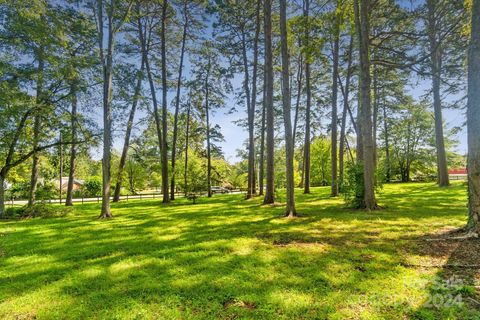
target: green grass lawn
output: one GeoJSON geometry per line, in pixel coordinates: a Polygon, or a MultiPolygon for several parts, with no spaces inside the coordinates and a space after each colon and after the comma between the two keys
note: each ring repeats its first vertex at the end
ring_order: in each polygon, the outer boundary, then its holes
{"type": "Polygon", "coordinates": [[[313,188],[311,195],[303,195],[298,189],[297,208],[303,217],[295,219],[282,218],[283,207],[261,206],[261,198],[245,201],[242,195],[230,195],[199,199],[195,206],[183,198],[165,206],[157,200],[135,201],[113,204],[114,219],[98,220],[100,204],[77,205],[73,212],[64,217],[0,222],[0,319],[314,319],[480,319],[480,310],[473,300],[478,298],[479,269],[447,268],[442,264],[458,264],[454,253],[467,250],[466,246],[477,246],[479,240],[432,242],[424,240],[450,228],[463,226],[466,221],[466,187],[456,182],[452,187],[440,189],[432,184],[386,184],[379,194],[379,202],[385,209],[375,212],[353,211],[344,208],[342,199],[329,198],[329,188],[313,188]],[[462,275],[464,283],[452,289],[439,286],[437,278],[453,275],[462,275]],[[454,304],[435,302],[433,306],[426,305],[432,297],[455,297],[459,294],[463,302],[454,304]]]}

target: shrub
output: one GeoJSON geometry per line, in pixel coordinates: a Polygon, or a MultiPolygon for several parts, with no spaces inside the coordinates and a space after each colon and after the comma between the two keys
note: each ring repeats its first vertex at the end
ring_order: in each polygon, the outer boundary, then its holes
{"type": "Polygon", "coordinates": [[[33,218],[40,217],[44,218],[55,217],[60,217],[64,216],[68,214],[72,211],[73,207],[57,206],[48,205],[45,203],[38,203],[31,207],[26,206],[20,207],[11,207],[6,209],[5,214],[5,219],[14,219],[33,218]]]}
{"type": "Polygon", "coordinates": [[[22,181],[24,182],[15,183],[8,191],[8,198],[14,197],[16,199],[24,199],[28,198],[29,195],[30,185],[29,181],[22,181]]]}
{"type": "Polygon", "coordinates": [[[98,179],[91,179],[86,181],[82,187],[82,192],[84,196],[89,197],[95,197],[100,195],[102,188],[102,182],[98,179]]]}
{"type": "Polygon", "coordinates": [[[346,174],[344,180],[343,185],[340,186],[342,193],[343,191],[344,196],[347,206],[354,208],[361,208],[363,205],[363,195],[364,191],[363,174],[363,169],[362,165],[354,163],[349,163],[346,168],[346,174]]]}
{"type": "Polygon", "coordinates": [[[59,195],[58,190],[54,183],[46,183],[42,185],[38,185],[37,191],[36,194],[37,199],[42,200],[47,200],[51,199],[58,198],[59,195]]]}
{"type": "MultiPolygon", "coordinates": [[[[344,179],[343,185],[340,186],[340,190],[343,192],[346,203],[348,207],[360,209],[360,208],[364,208],[364,201],[363,197],[364,193],[363,166],[360,164],[354,163],[349,163],[346,168],[346,175],[344,179]]],[[[378,189],[382,188],[382,185],[378,178],[380,172],[375,172],[375,191],[378,191],[378,189]]]]}

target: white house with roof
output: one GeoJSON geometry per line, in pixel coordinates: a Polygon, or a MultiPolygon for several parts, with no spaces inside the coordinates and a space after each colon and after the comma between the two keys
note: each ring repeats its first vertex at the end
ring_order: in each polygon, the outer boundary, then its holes
{"type": "MultiPolygon", "coordinates": [[[[84,184],[84,180],[74,179],[73,184],[73,191],[79,190],[84,184]]],[[[69,178],[67,177],[62,177],[61,180],[61,187],[62,191],[65,190],[67,190],[68,186],[68,182],[69,178]]],[[[57,179],[54,181],[56,188],[59,188],[60,183],[60,179],[57,179]]]]}

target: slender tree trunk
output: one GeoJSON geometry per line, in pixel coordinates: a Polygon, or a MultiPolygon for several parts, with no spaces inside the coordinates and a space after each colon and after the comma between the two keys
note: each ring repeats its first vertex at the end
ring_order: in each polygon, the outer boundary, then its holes
{"type": "Polygon", "coordinates": [[[388,119],[387,121],[386,105],[387,104],[383,103],[383,117],[384,131],[385,155],[386,169],[385,176],[386,182],[390,182],[391,180],[391,168],[390,151],[389,136],[388,119]]]}
{"type": "Polygon", "coordinates": [[[61,131],[60,130],[59,143],[59,188],[59,202],[61,205],[62,201],[62,197],[63,177],[63,139],[61,131]]]}
{"type": "Polygon", "coordinates": [[[185,47],[188,28],[189,19],[187,8],[188,10],[188,3],[186,0],[184,3],[184,11],[185,19],[183,27],[182,42],[181,49],[180,62],[178,72],[177,85],[177,89],[175,101],[174,125],[173,132],[172,150],[171,161],[172,171],[170,189],[170,196],[171,200],[175,200],[175,178],[176,154],[178,130],[178,118],[180,106],[180,97],[182,82],[183,70],[185,51],[185,47]]]}
{"type": "Polygon", "coordinates": [[[344,182],[344,166],[345,146],[347,137],[346,136],[346,125],[347,115],[349,108],[349,97],[351,74],[352,55],[353,47],[353,35],[350,39],[350,42],[348,52],[347,73],[345,83],[345,87],[343,91],[343,109],[342,114],[341,127],[339,147],[339,186],[341,190],[344,182]]]}
{"type": "Polygon", "coordinates": [[[252,198],[253,194],[252,185],[253,187],[254,169],[254,145],[253,118],[249,84],[249,71],[248,67],[247,46],[245,35],[245,31],[242,29],[242,54],[243,58],[244,78],[243,85],[245,94],[245,98],[247,106],[248,128],[249,139],[248,140],[248,162],[247,185],[247,193],[246,198],[248,199],[252,198]]]}
{"type": "MultiPolygon", "coordinates": [[[[33,132],[33,149],[35,150],[38,146],[40,142],[41,126],[41,112],[43,101],[44,71],[44,66],[43,51],[44,50],[40,49],[38,55],[37,79],[36,98],[36,105],[34,117],[33,132]]],[[[39,161],[40,157],[39,152],[34,152],[32,159],[32,164],[30,184],[30,191],[29,195],[28,206],[30,207],[34,205],[36,201],[36,194],[38,182],[39,161]]]]}
{"type": "Polygon", "coordinates": [[[283,113],[285,132],[286,167],[286,172],[287,186],[286,190],[287,196],[287,206],[285,215],[289,217],[294,217],[297,215],[295,207],[294,182],[294,154],[292,130],[291,115],[291,99],[289,73],[289,59],[287,37],[286,8],[287,6],[286,0],[280,0],[280,23],[282,72],[282,89],[283,113]]]}
{"type": "MultiPolygon", "coordinates": [[[[153,105],[153,110],[157,136],[159,149],[162,158],[163,141],[161,123],[159,114],[158,109],[158,101],[156,95],[155,86],[150,66],[148,54],[147,44],[147,40],[144,34],[141,18],[138,18],[138,28],[140,41],[142,49],[142,53],[145,63],[145,67],[149,84],[153,105]]],[[[165,186],[163,172],[163,164],[162,167],[162,192],[165,192],[164,187],[165,186]]],[[[168,196],[168,187],[167,188],[167,198],[168,196]]],[[[137,6],[137,12],[139,9],[137,6]]],[[[168,180],[166,185],[168,186],[168,180]]],[[[165,193],[164,195],[163,195],[165,200],[165,193]]]]}
{"type": "MultiPolygon", "coordinates": [[[[296,79],[297,85],[297,91],[295,107],[294,121],[293,128],[293,133],[294,145],[295,147],[298,124],[300,104],[300,101],[302,88],[303,66],[304,65],[302,52],[299,54],[298,63],[298,67],[296,79]]],[[[301,45],[300,41],[299,43],[299,47],[301,45]]]]}
{"type": "MultiPolygon", "coordinates": [[[[104,113],[103,117],[104,127],[103,144],[102,177],[103,182],[102,191],[102,209],[101,218],[108,218],[112,217],[110,209],[110,195],[111,173],[111,153],[112,139],[111,135],[112,125],[112,111],[111,107],[112,97],[112,75],[113,45],[109,44],[109,48],[107,56],[107,64],[104,69],[104,113]]],[[[110,42],[114,41],[109,39],[110,42]]]]}
{"type": "Polygon", "coordinates": [[[73,190],[75,174],[76,159],[77,149],[76,143],[77,137],[77,112],[78,104],[77,89],[77,85],[74,80],[71,86],[71,95],[72,99],[71,112],[71,119],[70,117],[71,125],[71,134],[72,142],[70,151],[69,170],[69,174],[67,187],[66,202],[65,201],[66,206],[73,206],[73,190]]]}
{"type": "Polygon", "coordinates": [[[363,168],[363,203],[361,206],[368,210],[373,210],[377,208],[374,189],[375,185],[374,162],[374,152],[371,101],[371,84],[370,69],[369,46],[369,13],[370,5],[369,0],[355,0],[354,3],[356,26],[359,44],[360,72],[359,108],[360,118],[357,124],[358,130],[360,132],[361,150],[362,156],[359,162],[363,168]]]}
{"type": "Polygon", "coordinates": [[[378,70],[376,66],[374,66],[373,69],[373,92],[374,96],[373,103],[373,123],[372,121],[373,129],[373,135],[374,157],[374,168],[377,168],[378,157],[377,146],[377,129],[378,117],[379,99],[378,74],[378,70]]]}
{"type": "MultiPolygon", "coordinates": [[[[300,188],[304,188],[305,170],[305,161],[306,160],[302,159],[299,164],[299,170],[301,173],[301,179],[299,185],[300,188]]],[[[301,151],[303,155],[305,154],[304,150],[304,146],[302,146],[301,151]]]]}
{"type": "Polygon", "coordinates": [[[260,34],[260,27],[261,29],[260,19],[261,1],[257,0],[256,15],[256,23],[253,52],[253,60],[252,83],[252,91],[250,107],[250,118],[251,122],[249,124],[249,159],[251,158],[252,175],[251,184],[251,192],[253,196],[257,193],[256,189],[255,150],[255,114],[257,99],[257,84],[258,62],[258,45],[260,34]],[[251,150],[251,156],[250,153],[250,148],[251,150]]]}
{"type": "Polygon", "coordinates": [[[468,180],[469,202],[469,217],[467,226],[467,230],[472,234],[478,236],[480,235],[480,138],[480,66],[480,0],[473,0],[471,28],[471,36],[469,53],[468,90],[467,117],[468,139],[468,180]]]}
{"type": "Polygon", "coordinates": [[[102,195],[102,211],[101,218],[108,218],[112,216],[110,209],[110,195],[111,173],[111,154],[112,138],[111,134],[112,126],[112,89],[113,67],[113,36],[112,27],[113,21],[111,16],[109,16],[109,29],[107,59],[104,69],[104,112],[103,119],[104,123],[103,148],[102,175],[103,180],[102,195]]]}
{"type": "Polygon", "coordinates": [[[272,0],[264,0],[264,11],[265,55],[265,91],[266,93],[265,98],[266,120],[266,190],[263,204],[271,204],[275,202],[274,195],[274,116],[273,93],[273,63],[272,40],[272,0]]]}
{"type": "Polygon", "coordinates": [[[98,9],[99,35],[98,39],[103,71],[103,123],[104,127],[103,138],[102,178],[102,206],[100,218],[108,218],[112,217],[110,206],[111,161],[111,154],[112,138],[111,134],[112,126],[112,88],[113,66],[114,39],[113,10],[107,10],[108,25],[107,46],[106,56],[104,55],[103,40],[104,42],[103,25],[103,11],[104,9],[102,0],[98,0],[98,9]]]}
{"type": "Polygon", "coordinates": [[[168,118],[167,109],[167,82],[166,47],[166,25],[167,13],[168,1],[164,0],[162,6],[161,36],[161,56],[162,90],[162,134],[163,132],[162,141],[161,155],[162,163],[162,183],[163,203],[167,203],[170,201],[169,196],[168,162],[167,127],[168,118]]]}
{"type": "Polygon", "coordinates": [[[5,212],[5,176],[2,174],[0,174],[0,218],[1,220],[4,216],[5,212]]]}
{"type": "Polygon", "coordinates": [[[207,73],[205,83],[205,104],[206,124],[207,146],[207,179],[208,197],[212,197],[211,184],[211,149],[210,132],[209,109],[209,78],[211,65],[210,64],[210,59],[208,62],[207,73]]]}
{"type": "Polygon", "coordinates": [[[311,58],[309,52],[310,52],[309,43],[310,30],[309,29],[309,12],[310,0],[305,0],[305,5],[304,16],[306,21],[305,42],[306,49],[305,60],[305,75],[306,97],[307,98],[306,105],[305,133],[304,150],[303,169],[303,173],[302,177],[304,188],[304,193],[306,194],[310,193],[310,166],[311,168],[310,160],[311,146],[310,148],[311,138],[311,131],[310,127],[311,123],[311,82],[310,68],[311,58]]]}
{"type": "Polygon", "coordinates": [[[119,202],[122,184],[123,177],[123,173],[125,166],[128,153],[129,146],[131,134],[132,129],[138,103],[140,97],[143,78],[144,63],[143,54],[142,57],[141,67],[138,71],[136,76],[137,78],[136,86],[135,86],[133,99],[131,108],[128,119],[122,152],[120,159],[117,175],[117,179],[115,188],[114,193],[113,202],[119,202]]]}
{"type": "Polygon", "coordinates": [[[338,90],[338,80],[339,72],[338,68],[339,62],[339,25],[338,18],[335,18],[335,31],[333,47],[333,59],[332,82],[332,107],[331,140],[331,157],[332,161],[331,174],[332,181],[331,186],[331,196],[334,197],[338,196],[338,183],[337,156],[338,120],[337,110],[338,90]]]}
{"type": "MultiPolygon", "coordinates": [[[[365,68],[362,64],[362,59],[365,60],[364,55],[360,54],[360,65],[358,69],[359,77],[358,99],[357,110],[356,124],[355,128],[356,136],[356,163],[359,170],[362,170],[362,174],[359,181],[355,181],[358,185],[357,190],[361,190],[360,192],[356,192],[355,198],[356,196],[357,205],[359,208],[364,207],[364,192],[363,188],[364,183],[363,166],[364,161],[363,142],[363,132],[362,103],[362,93],[365,94],[366,89],[362,87],[364,81],[362,81],[363,78],[362,73],[365,68]]],[[[361,36],[362,32],[361,27],[359,0],[354,0],[355,30],[357,37],[357,45],[360,53],[362,49],[362,41],[361,36]]],[[[350,115],[353,120],[353,116],[349,108],[350,115]]],[[[366,90],[370,90],[369,88],[366,90]]]]}
{"type": "Polygon", "coordinates": [[[443,129],[442,106],[440,91],[440,82],[442,71],[442,49],[438,42],[437,37],[438,29],[436,16],[437,6],[437,0],[427,0],[428,15],[427,24],[428,33],[430,45],[431,69],[432,79],[433,103],[435,119],[435,135],[437,155],[437,165],[438,183],[441,187],[449,185],[449,181],[443,129]]]}
{"type": "MultiPolygon", "coordinates": [[[[38,152],[34,152],[32,159],[32,166],[30,184],[30,188],[28,204],[29,207],[33,206],[36,202],[36,195],[38,183],[39,160],[40,158],[38,152]]],[[[37,148],[39,143],[40,137],[40,130],[41,124],[40,115],[35,115],[34,119],[33,136],[33,149],[37,148]]]]}
{"type": "Polygon", "coordinates": [[[264,180],[265,172],[264,174],[265,156],[265,140],[266,118],[266,105],[265,98],[266,94],[265,89],[266,87],[264,82],[264,88],[263,97],[262,108],[261,131],[260,151],[259,178],[259,195],[264,195],[264,180]]]}
{"type": "Polygon", "coordinates": [[[186,131],[185,148],[185,152],[184,173],[184,191],[186,197],[188,193],[188,156],[189,144],[190,124],[190,104],[188,104],[187,115],[186,131]]]}

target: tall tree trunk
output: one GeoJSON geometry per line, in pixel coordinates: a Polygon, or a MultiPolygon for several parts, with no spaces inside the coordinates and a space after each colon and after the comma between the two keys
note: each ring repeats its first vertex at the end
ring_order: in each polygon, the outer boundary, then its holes
{"type": "Polygon", "coordinates": [[[363,202],[360,206],[368,210],[373,210],[377,208],[374,189],[375,187],[374,161],[374,150],[372,126],[371,93],[370,59],[369,56],[369,13],[370,5],[369,0],[354,0],[355,18],[359,46],[360,68],[360,73],[359,80],[360,84],[359,95],[359,111],[360,117],[357,126],[360,133],[361,149],[362,156],[359,162],[363,168],[363,202]]]}
{"type": "Polygon", "coordinates": [[[387,121],[386,105],[387,104],[383,103],[383,115],[384,133],[385,153],[385,160],[386,164],[385,173],[385,178],[386,182],[390,182],[391,180],[391,168],[390,151],[389,136],[388,119],[387,121]]]}
{"type": "Polygon", "coordinates": [[[184,173],[184,191],[186,197],[188,193],[188,154],[189,144],[190,124],[190,103],[189,103],[187,109],[186,137],[185,140],[185,152],[184,173]]]}
{"type": "Polygon", "coordinates": [[[111,159],[111,154],[112,138],[111,134],[112,126],[112,88],[113,66],[114,37],[113,14],[112,10],[107,10],[107,25],[108,29],[107,40],[107,46],[106,57],[104,54],[104,50],[103,43],[104,39],[103,28],[103,12],[104,8],[102,0],[98,0],[98,9],[99,35],[98,39],[103,71],[103,124],[104,128],[103,137],[102,179],[102,206],[100,218],[108,218],[112,217],[110,207],[111,159]]]}
{"type": "Polygon", "coordinates": [[[211,145],[210,136],[209,101],[209,80],[211,64],[209,59],[208,63],[207,72],[205,83],[205,104],[206,124],[207,146],[207,185],[208,197],[212,197],[211,182],[211,145]]]}
{"type": "Polygon", "coordinates": [[[166,27],[167,13],[168,1],[164,0],[162,6],[161,35],[161,69],[162,79],[162,134],[163,132],[162,141],[161,155],[162,163],[162,183],[163,203],[167,203],[170,201],[169,196],[168,162],[167,129],[168,116],[167,111],[167,82],[166,47],[166,27]]]}
{"type": "Polygon", "coordinates": [[[291,99],[289,73],[289,58],[287,36],[286,9],[287,5],[286,0],[280,0],[280,22],[282,73],[282,89],[283,111],[285,138],[286,164],[286,173],[287,187],[286,185],[287,200],[286,211],[285,215],[289,217],[294,217],[297,215],[295,207],[294,182],[294,154],[292,130],[291,115],[291,99]]]}
{"type": "Polygon", "coordinates": [[[62,197],[63,177],[63,140],[62,133],[60,130],[59,141],[59,186],[59,202],[61,205],[62,201],[62,197]]]}
{"type": "Polygon", "coordinates": [[[348,60],[347,65],[347,73],[345,83],[345,87],[343,91],[343,107],[341,124],[341,128],[339,146],[339,186],[341,191],[344,181],[344,162],[346,138],[346,125],[347,115],[349,108],[349,95],[350,87],[352,58],[353,44],[353,36],[351,36],[349,46],[347,57],[348,60]]]}
{"type": "Polygon", "coordinates": [[[272,0],[264,0],[264,16],[265,66],[265,91],[266,127],[266,190],[263,204],[271,204],[275,202],[274,195],[274,116],[273,93],[273,63],[272,40],[272,0]]]}
{"type": "Polygon", "coordinates": [[[302,177],[304,188],[304,193],[306,194],[310,193],[310,155],[311,131],[310,127],[311,123],[311,79],[310,68],[311,58],[310,54],[309,41],[310,32],[309,19],[309,14],[310,0],[305,0],[305,5],[304,16],[306,21],[305,42],[306,51],[305,56],[305,75],[306,97],[307,98],[306,105],[305,133],[305,137],[304,146],[303,173],[302,177]]]}
{"type": "MultiPolygon", "coordinates": [[[[43,50],[39,48],[38,57],[36,98],[36,105],[34,117],[33,132],[33,149],[35,150],[38,146],[40,141],[41,127],[41,112],[43,101],[44,71],[44,65],[43,50]]],[[[29,195],[28,206],[30,207],[34,205],[36,200],[36,194],[38,182],[39,160],[39,152],[34,152],[32,159],[32,163],[30,185],[30,190],[29,195]]]]}
{"type": "Polygon", "coordinates": [[[260,144],[259,177],[259,195],[264,195],[264,180],[265,172],[264,174],[265,158],[265,140],[266,118],[266,105],[265,96],[266,98],[265,81],[263,87],[264,90],[263,95],[262,108],[261,131],[260,144]]]}
{"type": "MultiPolygon", "coordinates": [[[[39,153],[35,152],[32,157],[32,167],[31,172],[30,187],[28,205],[29,207],[33,206],[36,202],[36,195],[38,183],[39,159],[39,153]]],[[[33,149],[37,148],[39,143],[40,137],[40,132],[41,122],[40,115],[36,114],[34,117],[33,138],[33,149]]]]}
{"type": "Polygon", "coordinates": [[[468,138],[468,173],[469,215],[467,229],[472,235],[480,236],[480,138],[480,66],[480,0],[473,0],[471,28],[471,36],[469,53],[468,90],[467,116],[468,138]]]}
{"type": "Polygon", "coordinates": [[[131,134],[132,129],[138,103],[140,97],[143,78],[144,63],[143,54],[142,56],[141,68],[137,72],[136,78],[137,78],[136,86],[135,86],[133,99],[131,108],[128,119],[122,152],[120,159],[119,164],[117,175],[117,179],[114,192],[113,202],[117,202],[120,200],[121,186],[122,188],[123,173],[125,166],[128,153],[129,146],[131,134]]]}
{"type": "Polygon", "coordinates": [[[338,131],[337,126],[338,118],[337,111],[338,89],[338,80],[339,72],[338,68],[339,62],[339,35],[340,31],[338,18],[335,18],[335,25],[333,49],[333,59],[332,82],[332,106],[331,139],[331,157],[332,161],[331,174],[332,181],[331,186],[331,196],[334,197],[338,196],[338,190],[337,151],[337,145],[338,131]]]}
{"type": "Polygon", "coordinates": [[[184,11],[185,19],[183,27],[182,42],[181,49],[180,62],[178,72],[177,85],[177,89],[175,101],[174,125],[173,132],[172,150],[171,161],[172,171],[170,189],[170,196],[171,200],[175,200],[175,178],[176,154],[178,130],[178,118],[180,106],[180,97],[182,82],[183,70],[185,51],[185,47],[189,21],[188,20],[189,17],[188,12],[188,1],[184,1],[184,11]]]}
{"type": "MultiPolygon", "coordinates": [[[[296,143],[296,138],[297,132],[300,107],[300,101],[302,90],[303,65],[304,65],[302,52],[300,52],[298,60],[298,67],[296,79],[297,85],[297,91],[295,107],[294,120],[293,129],[293,131],[294,147],[296,143]]],[[[299,42],[299,47],[301,44],[299,40],[299,42]]]]}
{"type": "Polygon", "coordinates": [[[249,136],[248,143],[248,158],[247,189],[247,193],[246,198],[248,199],[252,198],[253,194],[252,185],[253,187],[254,169],[254,145],[253,118],[249,84],[249,73],[247,51],[247,41],[245,36],[245,32],[246,31],[242,30],[242,52],[243,60],[244,78],[243,85],[245,94],[245,98],[247,107],[248,127],[248,132],[249,136]]]}
{"type": "Polygon", "coordinates": [[[4,216],[5,212],[5,176],[2,174],[0,174],[0,218],[1,220],[4,216]]]}
{"type": "MultiPolygon", "coordinates": [[[[142,53],[145,63],[145,67],[149,84],[153,105],[153,111],[158,142],[159,150],[162,158],[163,141],[161,123],[158,110],[158,101],[156,95],[155,86],[153,76],[150,67],[149,59],[148,55],[147,40],[144,34],[141,18],[138,18],[138,28],[140,41],[142,49],[142,53]]],[[[166,192],[163,188],[165,184],[164,185],[163,168],[162,164],[162,192],[166,192]]],[[[139,7],[137,5],[137,11],[139,11],[139,7]]],[[[167,198],[168,196],[168,188],[167,189],[167,198]]],[[[166,185],[168,186],[168,180],[166,185]]]]}
{"type": "Polygon", "coordinates": [[[109,41],[107,59],[107,63],[104,69],[104,107],[103,120],[104,124],[103,145],[102,174],[103,185],[102,186],[102,205],[101,218],[107,218],[112,217],[110,206],[110,195],[111,173],[111,153],[112,139],[111,135],[112,125],[112,80],[113,46],[113,39],[110,38],[114,35],[109,36],[109,41]]]}
{"type": "Polygon", "coordinates": [[[432,80],[433,102],[435,121],[435,134],[437,157],[437,166],[438,182],[439,186],[449,186],[449,181],[447,163],[444,139],[442,111],[442,104],[440,92],[440,82],[442,71],[442,49],[437,39],[439,30],[438,29],[436,16],[437,6],[437,0],[427,0],[428,16],[428,33],[430,45],[431,68],[432,80]]]}
{"type": "Polygon", "coordinates": [[[112,126],[112,89],[113,67],[113,36],[112,27],[113,21],[111,16],[109,16],[109,29],[108,44],[106,65],[104,67],[104,109],[103,120],[104,124],[103,147],[102,172],[103,183],[102,192],[102,211],[101,218],[108,218],[112,216],[110,208],[110,195],[111,173],[111,154],[112,138],[111,134],[112,126]]]}
{"type": "Polygon", "coordinates": [[[69,170],[69,174],[67,187],[66,202],[65,201],[66,206],[73,206],[73,192],[75,173],[76,160],[77,150],[76,142],[77,138],[77,107],[78,109],[77,84],[75,79],[71,86],[71,95],[72,99],[71,104],[71,119],[70,117],[71,125],[71,136],[72,142],[70,151],[69,170]]]}
{"type": "Polygon", "coordinates": [[[375,65],[373,68],[373,92],[374,96],[373,103],[373,120],[372,124],[373,128],[373,134],[374,158],[374,168],[377,168],[378,157],[377,146],[377,126],[378,120],[379,98],[379,94],[378,77],[379,77],[378,73],[378,69],[375,65]]]}
{"type": "MultiPolygon", "coordinates": [[[[301,176],[300,184],[299,182],[299,187],[302,188],[304,187],[305,171],[305,161],[303,158],[301,162],[300,160],[299,166],[298,168],[301,173],[300,178],[301,176]]],[[[303,154],[304,156],[304,146],[302,146],[301,151],[303,154]]]]}
{"type": "Polygon", "coordinates": [[[256,195],[256,187],[255,144],[255,120],[255,113],[257,98],[257,88],[258,54],[258,45],[261,25],[260,24],[260,17],[261,1],[257,0],[256,13],[256,21],[255,34],[253,48],[253,60],[252,83],[252,90],[250,107],[249,136],[249,162],[251,162],[251,176],[252,174],[251,183],[251,191],[252,195],[256,195]]]}

